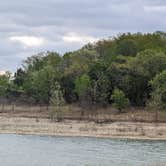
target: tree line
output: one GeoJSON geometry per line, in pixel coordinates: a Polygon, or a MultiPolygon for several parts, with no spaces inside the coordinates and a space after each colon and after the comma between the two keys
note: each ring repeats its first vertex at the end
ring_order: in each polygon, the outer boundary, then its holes
{"type": "Polygon", "coordinates": [[[58,90],[62,96],[65,103],[76,103],[83,107],[95,106],[98,107],[104,107],[110,105],[116,106],[120,110],[126,106],[139,106],[143,107],[148,106],[157,107],[157,109],[164,110],[166,109],[166,33],[158,31],[154,33],[145,33],[147,34],[137,33],[133,34],[129,33],[122,34],[106,40],[101,40],[95,43],[86,45],[80,49],[72,52],[68,52],[63,55],[61,55],[56,52],[46,52],[28,57],[23,63],[21,68],[18,68],[13,78],[9,72],[0,76],[0,96],[12,102],[16,102],[40,104],[44,104],[48,105],[53,102],[53,98],[55,98],[58,86],[58,90]]]}

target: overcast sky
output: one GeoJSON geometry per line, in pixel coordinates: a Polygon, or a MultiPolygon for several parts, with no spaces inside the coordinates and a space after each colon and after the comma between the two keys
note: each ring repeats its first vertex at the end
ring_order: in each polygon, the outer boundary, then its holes
{"type": "Polygon", "coordinates": [[[17,67],[21,66],[21,62],[28,56],[30,56],[39,52],[50,50],[51,51],[56,51],[62,54],[67,51],[73,50],[79,48],[89,42],[93,42],[99,39],[107,38],[116,34],[126,32],[152,32],[158,30],[166,31],[166,0],[5,0],[1,0],[0,9],[0,71],[7,70],[15,71],[17,67]]]}

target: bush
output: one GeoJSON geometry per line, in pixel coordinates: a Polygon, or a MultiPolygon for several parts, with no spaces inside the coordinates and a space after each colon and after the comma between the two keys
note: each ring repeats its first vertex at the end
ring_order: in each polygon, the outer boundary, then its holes
{"type": "Polygon", "coordinates": [[[122,111],[122,109],[126,108],[129,104],[129,102],[128,97],[127,99],[124,93],[124,92],[119,89],[116,88],[116,90],[115,88],[111,97],[111,100],[113,100],[113,104],[121,113],[122,111]]]}

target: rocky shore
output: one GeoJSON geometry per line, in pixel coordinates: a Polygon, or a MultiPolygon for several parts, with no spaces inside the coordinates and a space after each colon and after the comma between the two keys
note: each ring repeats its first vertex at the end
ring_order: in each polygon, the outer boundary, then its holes
{"type": "Polygon", "coordinates": [[[85,121],[72,121],[66,120],[62,122],[52,122],[48,119],[25,118],[21,117],[0,117],[0,133],[15,134],[45,135],[58,136],[83,136],[90,137],[113,138],[119,138],[138,139],[161,140],[166,140],[166,123],[150,123],[130,122],[124,122],[102,123],[97,123],[85,121]]]}

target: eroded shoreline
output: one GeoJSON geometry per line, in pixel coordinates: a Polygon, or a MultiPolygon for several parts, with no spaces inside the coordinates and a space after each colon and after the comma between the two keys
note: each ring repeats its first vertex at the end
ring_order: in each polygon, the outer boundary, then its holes
{"type": "Polygon", "coordinates": [[[165,140],[166,142],[166,123],[151,123],[131,122],[122,122],[104,123],[100,124],[92,122],[84,121],[76,121],[66,120],[62,122],[57,123],[57,122],[54,123],[47,119],[25,118],[21,117],[0,117],[0,133],[3,134],[20,134],[25,135],[23,134],[34,135],[38,135],[61,136],[87,137],[110,138],[117,138],[145,140],[165,140]]]}

